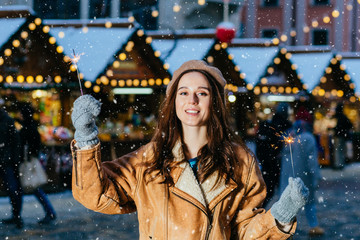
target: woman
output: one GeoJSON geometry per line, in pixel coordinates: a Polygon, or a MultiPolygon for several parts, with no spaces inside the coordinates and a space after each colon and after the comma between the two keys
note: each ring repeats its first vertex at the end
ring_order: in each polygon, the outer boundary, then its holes
{"type": "Polygon", "coordinates": [[[82,96],[75,101],[72,118],[75,129],[75,139],[72,143],[72,151],[74,160],[72,189],[74,197],[86,207],[95,211],[110,214],[119,214],[138,211],[140,239],[284,239],[294,233],[296,227],[295,216],[299,209],[305,204],[307,193],[305,187],[300,179],[290,179],[289,187],[270,211],[266,212],[261,206],[266,194],[266,188],[256,161],[241,141],[236,143],[236,138],[229,128],[224,99],[224,89],[226,82],[219,70],[208,65],[203,61],[192,60],[184,63],[174,74],[167,88],[166,97],[160,112],[156,132],[150,143],[133,152],[111,162],[101,162],[100,146],[95,118],[100,112],[100,103],[89,95],[82,96]]]}

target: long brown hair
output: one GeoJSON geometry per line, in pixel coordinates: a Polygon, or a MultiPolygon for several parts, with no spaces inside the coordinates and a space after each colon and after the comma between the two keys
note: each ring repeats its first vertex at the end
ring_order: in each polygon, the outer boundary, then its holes
{"type": "MultiPolygon", "coordinates": [[[[151,161],[147,163],[148,167],[143,174],[147,175],[156,171],[155,178],[161,175],[165,178],[162,183],[173,185],[174,183],[170,173],[172,169],[180,162],[174,162],[174,158],[172,150],[179,139],[182,139],[182,125],[176,114],[175,102],[178,85],[180,80],[183,75],[189,72],[196,71],[202,73],[206,77],[210,84],[210,96],[212,100],[212,104],[210,104],[210,116],[207,125],[207,131],[208,143],[199,150],[198,157],[198,171],[197,176],[200,183],[204,182],[212,173],[218,171],[218,178],[216,184],[219,180],[226,173],[226,183],[231,177],[236,179],[240,176],[234,176],[235,174],[234,168],[239,166],[235,150],[234,144],[240,145],[248,152],[250,152],[239,136],[235,135],[228,122],[229,118],[226,109],[223,87],[216,81],[214,77],[207,72],[202,70],[187,70],[182,73],[175,81],[173,85],[161,106],[158,118],[158,125],[155,133],[152,139],[154,157],[151,161]]],[[[186,161],[185,159],[179,163],[186,161]]]]}

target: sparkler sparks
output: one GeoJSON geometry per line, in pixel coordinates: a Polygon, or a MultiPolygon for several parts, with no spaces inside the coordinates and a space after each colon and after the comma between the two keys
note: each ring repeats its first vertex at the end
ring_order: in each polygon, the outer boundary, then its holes
{"type": "Polygon", "coordinates": [[[83,53],[81,54],[76,55],[74,48],[73,50],[73,58],[69,58],[71,59],[71,63],[74,64],[75,68],[76,68],[77,76],[79,83],[80,87],[81,95],[83,95],[83,92],[80,78],[80,74],[78,70],[78,66],[77,64],[80,59],[80,56],[84,54],[83,53]]]}
{"type": "MultiPolygon", "coordinates": [[[[294,179],[295,177],[294,164],[292,154],[292,149],[291,144],[295,142],[295,138],[290,135],[291,134],[287,133],[279,132],[281,133],[275,132],[275,135],[279,137],[280,137],[281,140],[279,141],[282,141],[289,146],[290,155],[292,167],[293,175],[294,179]]],[[[299,139],[298,137],[297,142],[300,143],[300,138],[299,139]]],[[[270,127],[275,131],[276,131],[275,128],[270,127]]]]}
{"type": "Polygon", "coordinates": [[[288,137],[284,136],[283,139],[284,137],[284,142],[287,142],[285,143],[290,144],[294,142],[294,138],[291,136],[286,136],[288,137]]]}

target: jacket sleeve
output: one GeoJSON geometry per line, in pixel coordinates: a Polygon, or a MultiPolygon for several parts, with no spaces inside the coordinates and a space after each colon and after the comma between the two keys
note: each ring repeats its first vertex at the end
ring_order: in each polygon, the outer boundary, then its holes
{"type": "Polygon", "coordinates": [[[142,148],[113,161],[105,162],[101,163],[100,143],[91,149],[83,150],[76,150],[74,145],[76,141],[72,141],[71,146],[73,161],[72,190],[74,198],[87,208],[99,212],[107,214],[122,214],[136,211],[134,199],[136,188],[140,174],[140,165],[142,154],[142,148]]]}
{"type": "Polygon", "coordinates": [[[296,222],[294,222],[288,234],[280,230],[270,210],[266,211],[261,207],[266,195],[266,186],[257,163],[256,159],[252,158],[249,168],[250,169],[246,180],[244,195],[239,207],[236,217],[233,224],[232,239],[239,239],[243,240],[252,239],[287,239],[295,232],[296,226],[296,222]]]}

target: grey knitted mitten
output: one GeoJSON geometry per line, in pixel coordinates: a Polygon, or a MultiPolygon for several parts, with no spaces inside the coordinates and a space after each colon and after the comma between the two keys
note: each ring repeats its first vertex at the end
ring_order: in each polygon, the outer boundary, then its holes
{"type": "Polygon", "coordinates": [[[97,144],[99,141],[97,136],[98,134],[98,129],[95,123],[95,119],[99,114],[101,110],[101,103],[93,97],[89,95],[83,95],[76,99],[74,103],[73,110],[71,116],[73,124],[76,130],[74,137],[79,147],[83,147],[87,145],[97,144]]]}
{"type": "Polygon", "coordinates": [[[298,212],[305,204],[309,195],[309,190],[304,184],[302,180],[298,177],[294,179],[294,178],[290,177],[288,186],[285,189],[281,195],[279,200],[271,206],[271,212],[275,219],[283,223],[290,223],[294,218],[298,212]]]}

